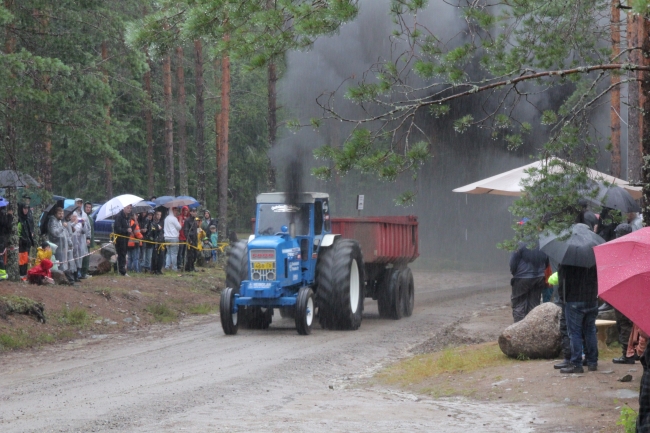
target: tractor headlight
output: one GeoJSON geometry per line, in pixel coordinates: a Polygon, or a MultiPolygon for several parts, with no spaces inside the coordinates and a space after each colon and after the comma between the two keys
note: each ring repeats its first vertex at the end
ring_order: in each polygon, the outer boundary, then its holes
{"type": "Polygon", "coordinates": [[[261,274],[258,272],[253,272],[252,277],[253,280],[260,280],[261,278],[261,274]]]}
{"type": "Polygon", "coordinates": [[[267,275],[267,280],[275,280],[275,276],[274,272],[268,272],[267,275]]]}

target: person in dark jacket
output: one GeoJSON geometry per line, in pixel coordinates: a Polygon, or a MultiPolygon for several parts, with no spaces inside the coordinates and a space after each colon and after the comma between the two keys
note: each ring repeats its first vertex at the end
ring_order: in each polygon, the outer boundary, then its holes
{"type": "Polygon", "coordinates": [[[571,354],[570,365],[560,369],[561,374],[584,373],[582,355],[584,349],[585,359],[589,371],[597,371],[598,351],[595,321],[598,313],[598,306],[597,297],[598,293],[596,265],[589,268],[565,265],[560,265],[558,273],[560,287],[559,295],[564,301],[565,308],[564,313],[571,346],[571,354]]]}
{"type": "Polygon", "coordinates": [[[209,234],[210,232],[210,226],[213,225],[217,226],[218,224],[217,220],[212,218],[209,210],[205,210],[204,213],[204,217],[201,223],[201,228],[204,232],[209,234]]]}
{"type": "Polygon", "coordinates": [[[19,224],[18,228],[19,242],[19,271],[21,277],[26,277],[28,268],[30,249],[34,246],[33,229],[33,220],[30,225],[29,218],[29,206],[23,203],[18,203],[18,218],[19,224]]]}
{"type": "Polygon", "coordinates": [[[115,242],[116,248],[119,273],[123,276],[129,276],[126,272],[126,258],[128,250],[128,246],[129,238],[131,235],[132,230],[130,226],[130,215],[132,210],[132,206],[128,205],[116,215],[114,226],[114,231],[118,236],[115,242]]]}
{"type": "Polygon", "coordinates": [[[197,208],[190,210],[190,214],[188,218],[186,218],[183,227],[183,232],[185,236],[187,244],[187,255],[185,265],[185,272],[195,271],[194,265],[197,257],[198,235],[198,231],[201,221],[197,216],[197,208]]]}
{"type": "MultiPolygon", "coordinates": [[[[650,351],[647,347],[641,359],[641,363],[643,367],[642,377],[640,382],[639,403],[639,408],[636,426],[636,433],[650,433],[650,351]]],[[[642,329],[639,334],[645,338],[650,338],[642,329]]]]}
{"type": "MultiPolygon", "coordinates": [[[[0,207],[0,269],[4,270],[6,263],[6,247],[10,246],[10,240],[12,232],[13,218],[13,210],[9,206],[0,207]]],[[[3,274],[6,279],[6,274],[3,273],[3,274]]]]}
{"type": "Polygon", "coordinates": [[[151,269],[151,274],[162,274],[162,269],[165,264],[165,259],[166,249],[161,244],[165,243],[164,232],[164,221],[162,218],[162,214],[160,211],[156,211],[147,234],[147,239],[156,243],[152,244],[151,269]]]}
{"type": "Polygon", "coordinates": [[[548,258],[545,253],[540,252],[538,243],[533,249],[529,249],[526,244],[521,242],[516,251],[511,254],[510,261],[510,270],[513,277],[511,280],[512,291],[511,298],[512,309],[514,322],[522,320],[529,312],[540,304],[542,291],[545,287],[545,271],[548,264],[548,258]]]}

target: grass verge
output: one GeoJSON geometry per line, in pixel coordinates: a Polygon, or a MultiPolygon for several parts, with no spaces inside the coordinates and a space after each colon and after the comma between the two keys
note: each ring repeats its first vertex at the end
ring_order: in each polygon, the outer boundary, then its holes
{"type": "Polygon", "coordinates": [[[50,333],[40,333],[33,335],[22,329],[10,334],[6,333],[0,334],[0,352],[10,350],[29,348],[38,347],[45,344],[50,344],[57,341],[73,339],[75,335],[72,331],[64,330],[54,334],[50,333]]]}
{"type": "Polygon", "coordinates": [[[212,313],[216,311],[217,309],[217,305],[209,303],[199,303],[201,304],[194,305],[189,307],[188,310],[190,314],[200,315],[204,315],[212,313]]]}
{"type": "Polygon", "coordinates": [[[145,309],[150,313],[151,313],[156,321],[162,323],[168,323],[176,321],[178,317],[177,313],[162,302],[161,304],[150,305],[145,309]]]}
{"type": "Polygon", "coordinates": [[[79,307],[75,307],[71,310],[66,307],[62,312],[60,318],[59,316],[59,321],[65,324],[82,327],[86,325],[90,320],[90,316],[85,309],[79,307]]]}
{"type": "Polygon", "coordinates": [[[399,362],[382,370],[377,376],[380,381],[387,384],[405,386],[411,384],[418,384],[429,378],[435,377],[444,374],[450,374],[469,373],[480,369],[502,365],[516,361],[509,358],[503,354],[496,342],[484,343],[484,344],[446,348],[442,351],[429,354],[419,355],[399,362]]]}

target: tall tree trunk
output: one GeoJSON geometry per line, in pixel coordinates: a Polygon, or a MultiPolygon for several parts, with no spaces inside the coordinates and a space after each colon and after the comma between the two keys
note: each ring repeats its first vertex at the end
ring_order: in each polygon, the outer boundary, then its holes
{"type": "MultiPolygon", "coordinates": [[[[628,181],[631,183],[638,183],[641,178],[641,168],[642,164],[641,155],[641,133],[640,84],[637,80],[628,84],[628,181]]],[[[639,47],[638,29],[641,22],[637,15],[628,12],[627,29],[627,40],[628,48],[639,47]]],[[[641,60],[638,50],[632,50],[629,55],[631,64],[639,64],[641,60]]],[[[632,72],[633,78],[639,79],[641,75],[640,71],[632,72]]]]}
{"type": "MultiPolygon", "coordinates": [[[[16,187],[10,187],[6,189],[6,198],[10,203],[9,208],[14,210],[14,219],[10,236],[8,241],[7,250],[5,268],[9,280],[14,281],[20,281],[20,276],[18,258],[18,230],[17,219],[18,215],[16,206],[17,200],[16,187]]],[[[14,96],[10,96],[7,102],[6,127],[4,141],[5,165],[8,170],[17,170],[16,161],[16,135],[13,123],[14,112],[17,104],[17,100],[14,96]]],[[[13,24],[10,24],[6,27],[5,54],[14,54],[16,42],[13,24]]],[[[5,0],[4,5],[6,9],[10,12],[14,9],[14,0],[5,0]]]]}
{"type": "Polygon", "coordinates": [[[52,143],[51,138],[52,132],[52,128],[50,124],[45,125],[44,152],[44,158],[43,165],[42,176],[44,187],[47,191],[51,193],[53,192],[52,175],[52,143]]]}
{"type": "MultiPolygon", "coordinates": [[[[268,156],[270,154],[275,145],[277,136],[277,93],[276,91],[277,75],[276,65],[274,59],[271,59],[268,64],[268,140],[269,150],[268,156]]],[[[276,171],[269,156],[268,159],[268,165],[267,182],[268,190],[272,192],[276,190],[276,171]]]]}
{"type": "Polygon", "coordinates": [[[196,130],[195,137],[196,141],[197,163],[197,194],[196,198],[204,207],[206,204],[206,190],[205,153],[204,130],[204,94],[203,61],[202,44],[201,39],[194,40],[195,60],[195,91],[196,95],[195,112],[196,130]]]}
{"type": "Polygon", "coordinates": [[[177,67],[178,103],[178,127],[179,145],[178,154],[180,195],[189,195],[188,182],[187,157],[186,128],[186,98],[184,72],[184,58],[183,47],[176,47],[177,67]]]}
{"type": "MultiPolygon", "coordinates": [[[[642,134],[643,166],[642,171],[643,177],[643,218],[646,225],[650,224],[650,97],[643,98],[642,125],[642,134]]],[[[650,66],[650,21],[641,17],[640,18],[643,35],[641,45],[642,49],[641,62],[644,66],[650,66]]],[[[643,70],[641,78],[641,90],[646,96],[650,91],[650,73],[643,70]]]]}
{"type": "MultiPolygon", "coordinates": [[[[611,131],[611,167],[610,172],[612,176],[620,178],[621,174],[621,164],[620,131],[621,127],[620,118],[620,75],[616,74],[611,74],[611,84],[613,87],[611,93],[610,125],[611,131]]],[[[620,53],[620,44],[621,40],[620,29],[620,17],[619,0],[612,0],[611,9],[611,29],[612,55],[616,62],[620,53]]]]}
{"type": "MultiPolygon", "coordinates": [[[[34,156],[36,160],[36,169],[45,190],[52,193],[52,152],[51,141],[52,129],[51,124],[46,123],[42,143],[39,139],[35,144],[34,156]]],[[[34,9],[33,16],[38,25],[38,31],[45,35],[49,24],[49,19],[38,9],[34,9]]],[[[42,81],[36,84],[47,93],[50,93],[50,78],[49,74],[43,74],[42,81]]]]}
{"type": "Polygon", "coordinates": [[[165,119],[165,126],[164,135],[165,139],[166,159],[167,170],[166,177],[166,195],[175,196],[174,154],[173,131],[172,98],[171,59],[170,55],[166,55],[163,60],[163,87],[165,119]]]}
{"type": "MultiPolygon", "coordinates": [[[[110,155],[107,155],[105,159],[106,179],[105,178],[106,199],[108,200],[113,197],[113,183],[112,160],[110,155]]],[[[103,41],[101,45],[101,52],[103,64],[102,68],[104,77],[103,76],[103,81],[108,84],[108,75],[105,67],[105,63],[108,59],[108,50],[107,41],[103,41]]],[[[106,109],[106,120],[105,120],[107,127],[110,125],[110,107],[108,104],[105,109],[106,109]]],[[[110,142],[106,144],[110,147],[110,142]]]]}
{"type": "MultiPolygon", "coordinates": [[[[220,132],[218,163],[217,167],[218,189],[219,235],[221,239],[227,239],[228,217],[228,139],[230,104],[230,89],[231,85],[230,74],[230,63],[229,56],[225,55],[221,61],[221,101],[220,120],[219,124],[220,132]]],[[[225,35],[224,40],[229,41],[229,35],[225,35]]]]}
{"type": "Polygon", "coordinates": [[[153,131],[152,100],[151,75],[152,64],[147,51],[145,50],[146,57],[149,68],[144,75],[144,84],[146,97],[144,113],[146,129],[147,157],[147,189],[149,198],[154,195],[154,154],[153,131]]]}

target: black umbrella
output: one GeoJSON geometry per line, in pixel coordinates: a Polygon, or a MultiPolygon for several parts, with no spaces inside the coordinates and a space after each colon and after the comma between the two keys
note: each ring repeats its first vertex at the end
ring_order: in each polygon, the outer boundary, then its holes
{"type": "Polygon", "coordinates": [[[21,188],[33,186],[36,187],[42,186],[31,176],[27,174],[22,173],[18,171],[10,170],[4,170],[0,172],[0,187],[5,188],[21,188]]]}
{"type": "Polygon", "coordinates": [[[599,190],[595,198],[588,199],[594,204],[618,210],[624,213],[633,212],[640,212],[641,208],[627,190],[624,189],[616,185],[607,186],[602,183],[599,183],[599,190]]]}
{"type": "Polygon", "coordinates": [[[604,239],[595,233],[585,224],[575,224],[568,230],[564,231],[558,235],[554,234],[544,235],[540,236],[540,250],[547,254],[550,259],[563,265],[575,266],[588,268],[594,266],[596,263],[593,247],[605,243],[604,239]]]}
{"type": "Polygon", "coordinates": [[[64,218],[66,218],[71,214],[81,207],[77,205],[70,205],[64,209],[64,218]]]}

